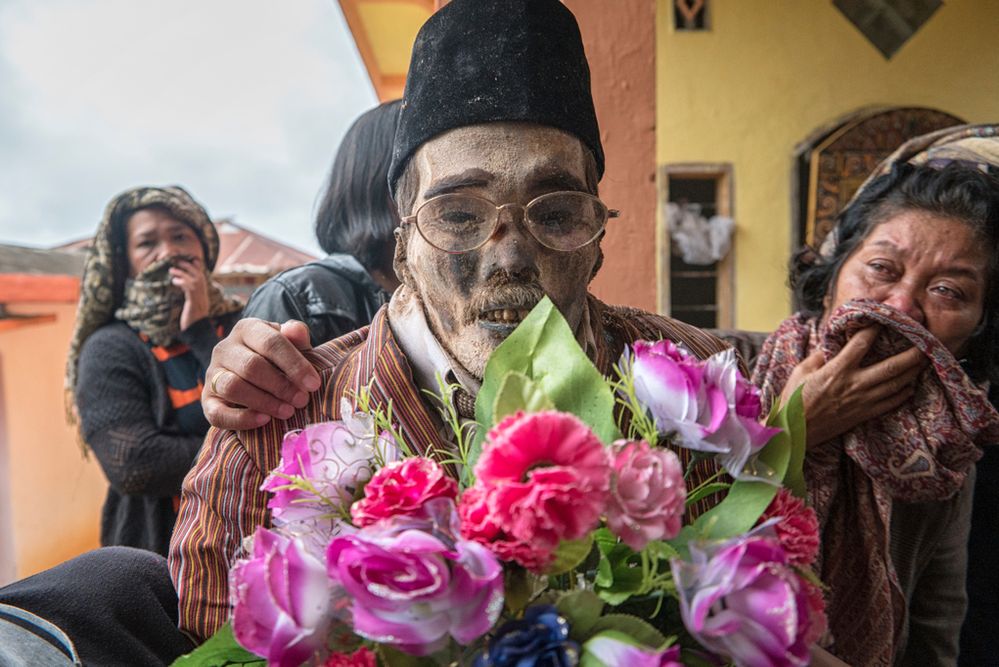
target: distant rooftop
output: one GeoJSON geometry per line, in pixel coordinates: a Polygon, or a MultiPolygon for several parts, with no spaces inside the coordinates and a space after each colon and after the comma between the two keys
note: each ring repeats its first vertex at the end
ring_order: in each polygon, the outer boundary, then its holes
{"type": "Polygon", "coordinates": [[[313,261],[317,257],[240,226],[228,219],[221,219],[215,222],[220,238],[220,255],[214,272],[221,275],[240,274],[251,274],[272,275],[281,271],[313,261]]]}
{"type": "Polygon", "coordinates": [[[8,244],[0,244],[0,273],[13,273],[35,275],[69,275],[78,277],[82,274],[85,257],[82,253],[65,251],[58,249],[40,249],[8,244]]]}

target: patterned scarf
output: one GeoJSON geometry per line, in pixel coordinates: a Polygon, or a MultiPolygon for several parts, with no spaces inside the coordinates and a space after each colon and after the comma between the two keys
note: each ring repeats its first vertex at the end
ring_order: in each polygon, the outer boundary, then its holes
{"type": "MultiPolygon", "coordinates": [[[[180,309],[175,307],[175,288],[166,281],[166,262],[157,262],[133,280],[128,280],[129,270],[126,245],[127,223],[132,214],[142,209],[154,206],[165,208],[175,218],[187,224],[198,234],[203,246],[206,270],[210,272],[218,259],[219,241],[217,233],[205,209],[179,186],[164,187],[139,187],[121,193],[108,204],[89,250],[81,282],[81,293],[68,357],[64,383],[68,421],[75,426],[78,422],[75,403],[75,394],[79,353],[85,341],[98,329],[116,318],[122,319],[135,329],[161,341],[169,334],[172,339],[179,324],[180,309]]],[[[239,301],[225,297],[217,284],[211,283],[209,288],[210,312],[214,317],[242,309],[239,301]]]]}
{"type": "Polygon", "coordinates": [[[752,379],[768,401],[778,400],[793,368],[818,346],[827,360],[835,356],[858,329],[880,324],[882,332],[863,363],[869,365],[915,345],[932,363],[920,376],[914,396],[896,411],[864,423],[839,438],[810,447],[804,464],[810,499],[818,515],[822,532],[821,577],[830,587],[828,612],[837,656],[855,665],[891,665],[906,617],[906,603],[889,553],[891,503],[941,501],[951,498],[961,489],[974,462],[982,455],[980,446],[999,440],[999,415],[989,402],[985,393],[970,380],[952,354],[922,326],[894,309],[871,300],[855,300],[838,308],[821,327],[816,319],[797,314],[785,320],[764,344],[752,379]]]}
{"type": "MultiPolygon", "coordinates": [[[[116,319],[123,321],[133,329],[147,336],[156,346],[166,346],[175,341],[180,332],[180,319],[185,301],[183,290],[171,283],[169,269],[179,257],[173,257],[156,261],[137,276],[126,281],[123,305],[114,312],[116,319]]],[[[208,291],[210,306],[209,317],[217,317],[241,308],[241,304],[225,296],[221,286],[216,282],[208,280],[208,291]]]]}

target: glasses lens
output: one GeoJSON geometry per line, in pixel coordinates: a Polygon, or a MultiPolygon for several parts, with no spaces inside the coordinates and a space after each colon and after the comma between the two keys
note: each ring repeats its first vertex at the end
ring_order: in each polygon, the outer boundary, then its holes
{"type": "Polygon", "coordinates": [[[539,197],[528,208],[526,213],[527,223],[532,233],[543,245],[556,250],[567,251],[579,248],[594,240],[604,227],[607,219],[607,209],[599,199],[585,193],[569,192],[559,192],[539,197]]]}
{"type": "Polygon", "coordinates": [[[492,232],[496,215],[496,209],[490,202],[473,196],[458,194],[447,194],[430,199],[419,208],[416,215],[416,223],[421,233],[428,242],[438,248],[450,252],[462,252],[475,248],[486,240],[492,232]]]}

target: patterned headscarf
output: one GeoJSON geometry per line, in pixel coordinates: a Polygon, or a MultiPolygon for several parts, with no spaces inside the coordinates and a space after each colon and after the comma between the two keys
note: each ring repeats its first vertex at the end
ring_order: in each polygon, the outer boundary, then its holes
{"type": "MultiPolygon", "coordinates": [[[[956,163],[974,168],[999,178],[999,124],[970,124],[946,128],[914,138],[904,143],[879,165],[858,189],[851,200],[851,204],[875,179],[890,172],[894,164],[905,163],[941,168],[949,164],[956,163]]],[[[833,253],[836,235],[834,229],[825,236],[820,252],[823,257],[830,257],[833,253]]]]}
{"type": "MultiPolygon", "coordinates": [[[[75,424],[75,393],[79,355],[84,343],[96,330],[115,319],[125,319],[132,326],[157,332],[164,329],[165,322],[156,322],[147,317],[146,327],[136,318],[134,307],[122,308],[126,303],[126,289],[130,295],[127,300],[130,305],[138,300],[135,292],[142,289],[140,280],[130,281],[127,251],[127,222],[134,212],[151,207],[161,207],[176,219],[189,225],[197,234],[203,247],[206,270],[210,273],[214,268],[219,252],[218,234],[205,209],[179,186],[162,187],[139,187],[128,190],[113,198],[107,206],[88,253],[81,282],[81,292],[65,375],[65,387],[69,422],[75,424]]],[[[239,301],[225,297],[220,286],[209,281],[210,315],[217,316],[236,311],[242,307],[239,301]]],[[[171,308],[168,317],[179,317],[179,309],[171,308]]],[[[148,289],[158,289],[159,283],[144,282],[148,289]]],[[[162,267],[155,265],[154,269],[162,271],[162,267]]]]}

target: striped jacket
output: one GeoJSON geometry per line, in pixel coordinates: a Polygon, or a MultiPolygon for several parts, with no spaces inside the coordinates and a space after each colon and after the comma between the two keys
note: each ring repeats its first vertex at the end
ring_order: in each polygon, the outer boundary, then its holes
{"type": "MultiPolygon", "coordinates": [[[[228,571],[231,563],[242,554],[242,542],[260,526],[269,526],[268,495],[260,489],[268,473],[278,465],[283,434],[311,423],[340,419],[340,399],[369,385],[374,404],[391,402],[392,412],[406,441],[418,451],[447,451],[448,445],[441,437],[434,408],[424,403],[407,359],[392,335],[384,306],[369,325],[316,348],[309,354],[323,381],[321,388],[310,396],[309,404],[285,421],[276,420],[254,431],[241,432],[210,430],[193,469],[184,481],[179,518],[170,544],[169,565],[179,598],[179,627],[198,642],[207,638],[229,619],[228,571]]],[[[639,339],[657,340],[665,337],[684,345],[693,353],[703,358],[726,347],[723,342],[698,329],[669,318],[634,309],[608,306],[589,296],[590,320],[596,343],[594,363],[604,374],[609,373],[627,344],[639,339]]],[[[712,461],[699,462],[691,478],[695,484],[716,472],[712,461]]],[[[678,452],[684,465],[689,457],[685,450],[678,452]]]]}

